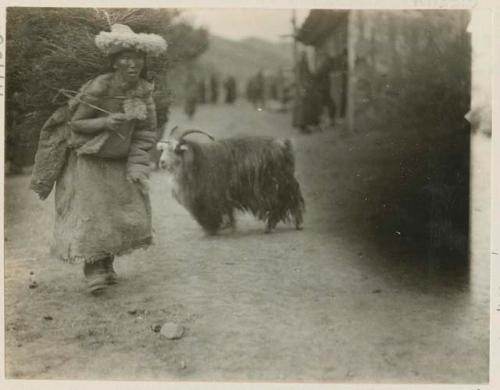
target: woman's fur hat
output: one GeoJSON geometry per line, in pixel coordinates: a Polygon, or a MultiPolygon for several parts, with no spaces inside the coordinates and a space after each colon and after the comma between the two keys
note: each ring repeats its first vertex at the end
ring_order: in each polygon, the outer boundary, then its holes
{"type": "Polygon", "coordinates": [[[154,34],[138,33],[134,33],[129,26],[121,24],[113,24],[110,32],[103,31],[98,34],[95,39],[95,42],[98,48],[106,55],[112,55],[124,50],[134,50],[141,51],[149,55],[156,56],[166,51],[167,47],[167,43],[161,36],[154,34]]]}

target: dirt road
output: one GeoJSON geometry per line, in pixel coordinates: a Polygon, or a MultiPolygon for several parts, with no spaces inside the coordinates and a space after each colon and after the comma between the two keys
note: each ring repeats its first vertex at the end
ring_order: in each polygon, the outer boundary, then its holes
{"type": "MultiPolygon", "coordinates": [[[[53,198],[41,203],[28,189],[29,176],[16,176],[6,180],[6,251],[5,268],[6,374],[8,378],[234,381],[383,382],[486,382],[488,377],[488,273],[483,264],[472,264],[473,272],[458,276],[436,274],[397,243],[404,232],[394,232],[394,245],[378,246],[362,222],[364,210],[355,205],[371,201],[369,192],[360,192],[360,180],[377,187],[376,175],[363,176],[364,168],[384,169],[382,160],[374,161],[365,152],[380,145],[381,134],[353,135],[331,130],[304,136],[291,129],[288,114],[255,111],[243,103],[234,107],[201,107],[192,124],[219,135],[254,133],[292,137],[297,155],[297,173],[307,204],[304,231],[280,225],[274,234],[263,234],[264,226],[248,216],[239,216],[237,233],[206,238],[199,227],[169,194],[165,172],[154,172],[152,179],[155,245],[119,259],[116,269],[121,282],[98,299],[85,294],[81,267],[63,264],[48,255],[53,217],[53,198]],[[182,339],[169,341],[161,338],[151,327],[169,321],[180,323],[187,329],[182,339]],[[29,287],[34,280],[37,288],[29,287]]],[[[172,122],[185,122],[183,115],[174,109],[172,122]]]]}

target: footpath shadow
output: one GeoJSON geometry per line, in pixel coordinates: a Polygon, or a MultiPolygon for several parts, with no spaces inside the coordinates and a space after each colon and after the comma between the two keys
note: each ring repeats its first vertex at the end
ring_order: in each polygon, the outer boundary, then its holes
{"type": "Polygon", "coordinates": [[[328,216],[324,219],[332,233],[367,241],[375,245],[385,257],[390,270],[392,262],[395,268],[407,267],[408,272],[418,271],[419,277],[426,275],[440,283],[453,283],[465,287],[469,278],[469,187],[470,135],[468,123],[464,122],[453,127],[447,126],[381,133],[368,135],[353,134],[349,137],[344,134],[331,144],[331,160],[328,164],[329,174],[324,176],[328,182],[319,189],[328,188],[331,193],[329,203],[324,203],[321,207],[328,216]]]}

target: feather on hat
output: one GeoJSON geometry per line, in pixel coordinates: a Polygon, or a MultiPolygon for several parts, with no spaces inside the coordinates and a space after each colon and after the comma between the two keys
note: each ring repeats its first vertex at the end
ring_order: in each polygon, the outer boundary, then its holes
{"type": "Polygon", "coordinates": [[[149,55],[156,56],[166,51],[167,47],[167,42],[160,36],[156,34],[134,33],[129,26],[121,24],[113,24],[110,32],[103,31],[98,34],[95,39],[95,42],[98,48],[106,55],[112,55],[124,50],[135,50],[142,51],[149,55]]]}

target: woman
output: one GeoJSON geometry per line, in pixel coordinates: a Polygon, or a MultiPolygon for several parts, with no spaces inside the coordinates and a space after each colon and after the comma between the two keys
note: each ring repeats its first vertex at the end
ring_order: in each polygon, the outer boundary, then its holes
{"type": "Polygon", "coordinates": [[[83,261],[89,293],[98,294],[108,286],[117,282],[113,265],[114,257],[151,244],[151,213],[147,182],[149,174],[149,151],[156,140],[156,114],[152,94],[153,86],[144,80],[146,54],[156,55],[166,50],[166,42],[159,36],[152,34],[136,34],[126,25],[113,25],[110,32],[101,32],[96,38],[96,44],[111,60],[112,72],[98,76],[84,85],[79,94],[69,103],[71,118],[66,124],[68,152],[64,166],[56,178],[55,206],[56,210],[54,251],[57,256],[67,262],[83,261]]]}

